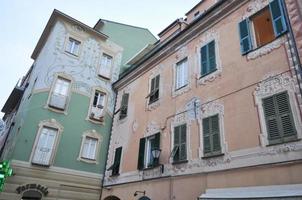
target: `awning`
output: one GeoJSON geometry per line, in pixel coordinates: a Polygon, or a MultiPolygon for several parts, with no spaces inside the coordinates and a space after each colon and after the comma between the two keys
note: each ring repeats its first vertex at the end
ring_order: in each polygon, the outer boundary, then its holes
{"type": "Polygon", "coordinates": [[[17,105],[21,99],[24,91],[24,89],[20,87],[16,86],[15,87],[8,98],[1,111],[1,112],[6,113],[10,113],[17,105]]]}
{"type": "Polygon", "coordinates": [[[199,199],[201,200],[230,199],[279,199],[292,197],[293,198],[298,197],[302,197],[302,184],[294,184],[290,185],[276,185],[266,186],[244,187],[229,188],[213,189],[207,189],[205,193],[200,196],[199,199]]]}

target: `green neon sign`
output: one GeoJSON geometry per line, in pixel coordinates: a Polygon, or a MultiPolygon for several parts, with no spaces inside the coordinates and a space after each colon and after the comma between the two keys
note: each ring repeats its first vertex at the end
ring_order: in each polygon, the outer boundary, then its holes
{"type": "Polygon", "coordinates": [[[7,177],[12,176],[13,172],[12,167],[11,169],[9,161],[3,161],[1,162],[0,163],[0,192],[4,191],[3,190],[5,181],[7,177]]]}

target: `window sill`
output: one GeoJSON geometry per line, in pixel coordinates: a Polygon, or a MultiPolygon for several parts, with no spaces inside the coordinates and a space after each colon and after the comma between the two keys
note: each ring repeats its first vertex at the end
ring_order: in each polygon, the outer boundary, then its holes
{"type": "Polygon", "coordinates": [[[79,157],[77,160],[80,161],[90,164],[98,164],[98,163],[95,159],[91,159],[79,157]]]}
{"type": "Polygon", "coordinates": [[[64,50],[65,54],[69,55],[67,56],[72,56],[74,58],[79,58],[79,55],[71,53],[71,52],[65,50],[65,52],[64,50]]]}
{"type": "Polygon", "coordinates": [[[98,77],[105,80],[106,81],[110,81],[112,79],[109,77],[107,77],[100,74],[98,74],[98,77]]]}
{"type": "Polygon", "coordinates": [[[282,141],[278,141],[272,142],[268,141],[269,143],[267,146],[267,147],[279,145],[290,143],[295,142],[301,141],[301,139],[297,138],[297,134],[295,137],[296,138],[283,138],[283,139],[282,141]]]}
{"type": "Polygon", "coordinates": [[[180,87],[175,89],[175,93],[176,92],[183,89],[189,85],[187,84],[184,85],[180,87]]]}
{"type": "Polygon", "coordinates": [[[40,167],[49,168],[50,166],[50,164],[46,165],[47,164],[41,164],[32,162],[30,163],[34,166],[40,167]]]}
{"type": "Polygon", "coordinates": [[[201,158],[204,159],[213,158],[217,157],[224,156],[224,153],[218,152],[220,153],[214,153],[210,155],[205,155],[201,158]]]}
{"type": "Polygon", "coordinates": [[[121,174],[119,173],[115,174],[112,174],[108,177],[113,177],[111,178],[117,177],[121,174]]]}
{"type": "Polygon", "coordinates": [[[173,165],[181,164],[188,163],[188,160],[181,160],[179,161],[173,161],[172,164],[173,165]]]}
{"type": "Polygon", "coordinates": [[[157,102],[158,102],[159,98],[158,98],[155,100],[151,101],[149,100],[148,104],[149,106],[157,102]]]}
{"type": "Polygon", "coordinates": [[[217,67],[216,69],[209,72],[205,74],[201,74],[199,78],[200,79],[201,79],[217,71],[217,67]]]}
{"type": "Polygon", "coordinates": [[[64,110],[60,108],[54,107],[48,104],[44,107],[49,110],[60,114],[64,114],[67,115],[66,107],[64,110]]]}
{"type": "Polygon", "coordinates": [[[96,119],[91,117],[87,117],[87,120],[92,123],[100,125],[104,125],[105,124],[104,121],[104,116],[100,119],[96,119]]]}

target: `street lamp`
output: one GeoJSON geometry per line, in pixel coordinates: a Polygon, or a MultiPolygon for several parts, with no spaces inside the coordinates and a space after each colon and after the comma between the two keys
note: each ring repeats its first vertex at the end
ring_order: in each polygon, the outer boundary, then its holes
{"type": "Polygon", "coordinates": [[[161,168],[161,172],[164,173],[164,166],[163,164],[159,164],[159,159],[161,151],[161,149],[157,148],[153,148],[151,152],[154,159],[154,166],[158,166],[158,164],[161,168]]]}

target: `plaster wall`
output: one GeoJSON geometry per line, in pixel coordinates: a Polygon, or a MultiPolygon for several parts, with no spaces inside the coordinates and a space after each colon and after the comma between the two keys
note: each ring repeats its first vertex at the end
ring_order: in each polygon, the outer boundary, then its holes
{"type": "Polygon", "coordinates": [[[186,14],[187,18],[187,22],[190,23],[193,21],[194,21],[195,17],[195,13],[199,11],[200,15],[201,14],[212,6],[218,1],[216,0],[202,0],[202,2],[195,8],[188,13],[186,14]]]}

